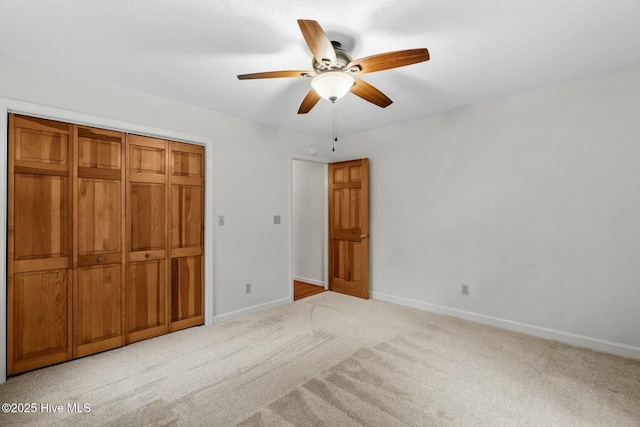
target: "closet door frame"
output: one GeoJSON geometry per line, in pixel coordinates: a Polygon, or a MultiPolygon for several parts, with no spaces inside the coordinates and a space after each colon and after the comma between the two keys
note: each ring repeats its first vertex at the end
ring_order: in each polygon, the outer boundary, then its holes
{"type": "MultiPolygon", "coordinates": [[[[120,131],[184,142],[192,144],[205,146],[205,216],[205,253],[208,258],[212,258],[215,226],[214,218],[213,181],[214,161],[213,138],[204,136],[175,131],[114,119],[98,116],[6,98],[0,97],[0,129],[4,129],[0,134],[0,189],[7,192],[8,164],[7,152],[8,142],[8,114],[11,113],[120,131]]],[[[7,302],[7,285],[0,287],[0,383],[4,383],[6,379],[7,355],[7,330],[6,326],[7,302]]],[[[205,313],[204,320],[206,325],[212,325],[214,318],[213,279],[213,268],[205,268],[205,292],[204,297],[205,313]]],[[[6,242],[7,238],[7,198],[0,198],[0,239],[6,242]]],[[[0,262],[0,276],[7,278],[7,262],[0,262]]],[[[0,259],[6,260],[7,253],[5,244],[1,244],[0,249],[0,259]]],[[[206,265],[211,266],[210,262],[206,265]]]]}

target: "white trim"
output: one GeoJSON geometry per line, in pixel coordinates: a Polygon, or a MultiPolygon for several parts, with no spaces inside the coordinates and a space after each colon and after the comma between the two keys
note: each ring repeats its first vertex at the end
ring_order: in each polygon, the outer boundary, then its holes
{"type": "MultiPolygon", "coordinates": [[[[144,125],[113,119],[107,118],[66,110],[4,98],[0,98],[0,105],[7,103],[7,112],[41,118],[54,120],[83,125],[98,127],[105,129],[146,136],[155,137],[161,137],[180,142],[194,143],[200,145],[206,145],[213,142],[213,139],[209,137],[175,131],[144,125]]],[[[2,107],[2,112],[6,109],[2,107]]]]}
{"type": "Polygon", "coordinates": [[[332,163],[333,162],[329,159],[318,157],[303,155],[294,153],[290,153],[290,156],[289,154],[291,160],[298,160],[312,162],[326,164],[332,163]]]}
{"type": "Polygon", "coordinates": [[[217,315],[213,318],[215,324],[239,318],[244,316],[250,314],[258,312],[277,307],[283,305],[289,304],[291,302],[289,297],[268,302],[256,305],[223,314],[217,315]]]}
{"type": "Polygon", "coordinates": [[[205,203],[204,210],[205,214],[204,223],[204,281],[204,324],[208,326],[213,325],[215,312],[214,295],[214,284],[216,267],[215,263],[214,248],[214,235],[215,231],[214,210],[215,193],[214,192],[214,178],[215,174],[214,165],[214,144],[210,138],[211,143],[205,145],[205,153],[204,166],[205,174],[204,191],[205,203]]]}
{"type": "Polygon", "coordinates": [[[325,285],[325,281],[308,278],[294,275],[292,279],[299,281],[318,286],[321,286],[326,288],[325,285]]]}
{"type": "MultiPolygon", "coordinates": [[[[214,243],[214,223],[213,216],[214,208],[213,175],[214,155],[213,138],[164,129],[72,111],[0,97],[0,155],[0,190],[4,190],[3,194],[7,195],[7,174],[8,170],[7,157],[8,138],[7,113],[13,113],[97,127],[142,135],[159,137],[177,141],[192,143],[205,146],[205,212],[205,282],[204,286],[205,298],[205,325],[213,325],[214,315],[214,288],[213,283],[214,275],[212,262],[206,262],[213,259],[214,243]]],[[[0,383],[4,383],[6,379],[6,342],[7,338],[6,307],[7,297],[6,280],[7,202],[6,197],[0,197],[0,241],[0,276],[4,284],[0,289],[0,383]]]]}
{"type": "Polygon", "coordinates": [[[381,293],[373,292],[371,298],[445,315],[523,333],[541,338],[559,341],[574,346],[640,360],[640,348],[623,344],[607,341],[595,338],[523,323],[453,308],[381,293]]]}
{"type": "Polygon", "coordinates": [[[325,196],[324,201],[324,210],[325,214],[324,221],[324,239],[325,243],[324,264],[324,274],[325,282],[324,286],[326,290],[329,290],[329,244],[330,246],[329,237],[329,207],[328,198],[329,194],[328,175],[328,171],[329,167],[327,162],[324,167],[324,192],[325,196]]]}
{"type": "Polygon", "coordinates": [[[0,97],[0,133],[0,189],[3,195],[0,199],[0,280],[3,284],[0,288],[0,383],[6,382],[7,352],[7,315],[6,311],[7,305],[7,208],[7,202],[8,188],[7,186],[8,162],[7,156],[8,152],[8,118],[6,101],[0,97]]]}
{"type": "Polygon", "coordinates": [[[290,153],[289,156],[289,175],[288,184],[289,196],[288,200],[289,222],[289,301],[294,302],[293,287],[293,281],[294,277],[293,272],[293,160],[299,160],[325,164],[324,170],[325,178],[324,218],[325,228],[324,228],[325,254],[324,277],[326,278],[325,289],[328,289],[328,268],[329,266],[328,255],[328,186],[327,182],[328,176],[328,164],[332,162],[331,160],[322,158],[290,153]]]}

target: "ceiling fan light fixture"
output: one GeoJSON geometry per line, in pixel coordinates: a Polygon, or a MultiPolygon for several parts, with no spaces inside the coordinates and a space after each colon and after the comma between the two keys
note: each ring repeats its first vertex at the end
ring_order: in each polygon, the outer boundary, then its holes
{"type": "Polygon", "coordinates": [[[354,84],[354,79],[351,75],[341,71],[328,71],[317,75],[312,79],[311,84],[314,90],[322,97],[333,102],[345,96],[354,84]]]}

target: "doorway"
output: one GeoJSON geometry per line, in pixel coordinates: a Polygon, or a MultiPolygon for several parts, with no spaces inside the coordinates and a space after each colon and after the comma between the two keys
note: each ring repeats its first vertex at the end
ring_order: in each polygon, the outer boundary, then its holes
{"type": "Polygon", "coordinates": [[[290,248],[290,275],[291,297],[292,301],[321,292],[328,289],[328,200],[327,173],[329,160],[312,157],[292,155],[290,163],[290,205],[291,209],[290,234],[291,239],[290,248]]]}

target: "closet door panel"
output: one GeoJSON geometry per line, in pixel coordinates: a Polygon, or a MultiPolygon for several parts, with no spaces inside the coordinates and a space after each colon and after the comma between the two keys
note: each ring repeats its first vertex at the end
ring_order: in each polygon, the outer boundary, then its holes
{"type": "Polygon", "coordinates": [[[199,178],[203,177],[203,150],[201,146],[192,145],[180,143],[172,143],[172,154],[171,158],[172,174],[175,177],[181,176],[199,178]]]}
{"type": "Polygon", "coordinates": [[[122,249],[122,211],[123,207],[121,201],[122,185],[121,181],[99,179],[79,178],[78,183],[79,190],[78,199],[78,216],[81,220],[78,224],[78,252],[79,256],[108,253],[120,253],[122,249]]]}
{"type": "Polygon", "coordinates": [[[69,257],[71,231],[69,224],[69,203],[68,196],[69,192],[68,177],[60,176],[25,174],[15,174],[15,181],[14,212],[15,236],[16,242],[14,254],[14,260],[35,259],[65,257],[69,257]]]}
{"type": "Polygon", "coordinates": [[[13,280],[13,285],[9,291],[9,299],[12,303],[12,313],[9,321],[13,328],[12,340],[9,344],[10,352],[8,358],[11,362],[10,374],[49,365],[70,359],[70,339],[71,335],[69,313],[71,303],[70,284],[70,278],[67,269],[53,270],[16,274],[13,280]]]}
{"type": "Polygon", "coordinates": [[[166,176],[166,141],[157,139],[133,135],[128,135],[128,142],[129,143],[128,150],[129,154],[128,159],[128,169],[130,176],[136,174],[166,176]]]}
{"type": "Polygon", "coordinates": [[[129,264],[129,283],[127,297],[129,337],[129,342],[139,340],[162,334],[167,332],[166,309],[166,259],[143,262],[133,262],[129,264]]]}
{"type": "Polygon", "coordinates": [[[79,137],[78,157],[79,156],[78,168],[117,170],[122,169],[122,156],[121,151],[122,149],[121,136],[119,132],[112,135],[116,140],[108,140],[104,139],[104,131],[100,130],[96,135],[91,135],[89,131],[85,131],[84,135],[79,137]]]}
{"type": "Polygon", "coordinates": [[[26,165],[30,163],[53,165],[68,165],[68,135],[53,131],[33,129],[25,129],[23,128],[18,130],[16,135],[15,154],[15,160],[17,164],[26,165]]]}
{"type": "Polygon", "coordinates": [[[172,321],[172,328],[179,329],[197,324],[201,324],[202,318],[202,306],[203,296],[202,292],[203,274],[202,256],[195,257],[173,258],[171,267],[172,275],[171,281],[172,321]]]}
{"type": "Polygon", "coordinates": [[[71,125],[64,123],[41,119],[14,115],[10,115],[11,129],[10,133],[12,165],[17,173],[33,173],[54,174],[67,176],[69,172],[70,156],[70,133],[71,125]]]}
{"type": "Polygon", "coordinates": [[[130,218],[131,223],[130,228],[130,251],[133,252],[165,249],[166,232],[165,213],[166,199],[165,201],[166,184],[138,182],[130,182],[129,202],[130,218]]]}
{"type": "Polygon", "coordinates": [[[123,332],[122,327],[122,267],[119,263],[114,265],[100,266],[79,269],[75,286],[75,326],[74,357],[80,357],[113,348],[122,345],[123,332]]]}
{"type": "Polygon", "coordinates": [[[201,254],[202,242],[203,216],[203,207],[202,186],[176,185],[172,185],[171,237],[172,245],[172,256],[179,256],[184,255],[178,250],[185,248],[198,248],[198,254],[201,254]]]}

